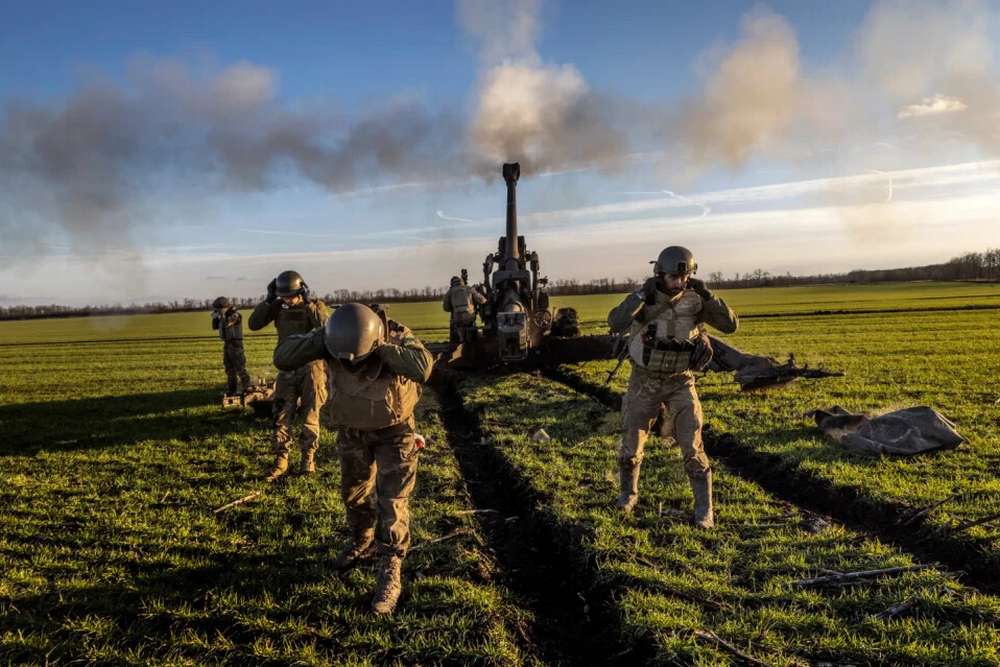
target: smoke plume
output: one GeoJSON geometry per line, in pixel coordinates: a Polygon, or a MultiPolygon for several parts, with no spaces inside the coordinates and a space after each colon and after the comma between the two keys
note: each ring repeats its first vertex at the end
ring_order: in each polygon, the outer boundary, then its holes
{"type": "Polygon", "coordinates": [[[552,170],[574,165],[610,165],[621,159],[627,150],[624,133],[617,128],[607,100],[591,91],[580,72],[573,65],[544,64],[535,47],[539,32],[538,3],[533,0],[518,0],[508,4],[479,0],[463,0],[459,5],[461,22],[468,34],[478,40],[482,67],[474,113],[468,135],[476,171],[489,176],[496,175],[499,162],[520,161],[524,172],[552,170]]]}

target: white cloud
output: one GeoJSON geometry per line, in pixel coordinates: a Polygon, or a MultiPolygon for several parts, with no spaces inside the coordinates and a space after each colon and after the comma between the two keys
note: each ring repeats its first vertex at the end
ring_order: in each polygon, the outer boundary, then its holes
{"type": "Polygon", "coordinates": [[[919,103],[906,106],[897,113],[897,118],[904,119],[964,111],[969,107],[961,100],[957,98],[939,94],[932,97],[926,97],[919,103]]]}

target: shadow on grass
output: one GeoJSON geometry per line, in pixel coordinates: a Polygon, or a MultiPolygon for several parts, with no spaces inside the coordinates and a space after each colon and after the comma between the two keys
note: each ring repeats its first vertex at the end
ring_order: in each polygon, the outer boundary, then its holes
{"type": "MultiPolygon", "coordinates": [[[[287,628],[302,619],[318,622],[307,609],[319,609],[323,606],[318,598],[308,605],[302,605],[302,587],[336,576],[329,566],[329,546],[285,547],[276,552],[199,554],[201,565],[172,566],[161,563],[129,563],[130,577],[129,586],[101,584],[84,587],[61,587],[55,584],[45,593],[7,599],[6,612],[0,615],[0,635],[7,634],[7,646],[0,645],[0,652],[15,663],[84,656],[102,644],[122,658],[131,649],[154,655],[191,653],[175,645],[178,635],[196,633],[206,637],[223,637],[225,660],[236,660],[260,638],[279,642],[296,637],[288,635],[287,628]],[[88,618],[100,619],[100,631],[80,627],[80,620],[88,618]],[[33,641],[17,641],[17,637],[43,637],[44,647],[33,641]],[[241,601],[232,605],[220,604],[221,597],[241,601]],[[294,597],[298,601],[293,606],[281,603],[294,597]]],[[[348,578],[341,603],[360,614],[365,612],[371,598],[368,586],[352,585],[348,578]]],[[[335,636],[322,643],[336,643],[335,636]]]]}
{"type": "Polygon", "coordinates": [[[69,451],[107,447],[153,439],[185,439],[205,436],[220,432],[246,431],[256,423],[251,417],[223,410],[219,402],[219,391],[212,389],[192,389],[176,391],[5,405],[0,406],[0,428],[4,435],[0,448],[0,456],[35,456],[41,451],[69,451]],[[190,409],[212,407],[218,409],[207,414],[190,414],[190,409]]]}

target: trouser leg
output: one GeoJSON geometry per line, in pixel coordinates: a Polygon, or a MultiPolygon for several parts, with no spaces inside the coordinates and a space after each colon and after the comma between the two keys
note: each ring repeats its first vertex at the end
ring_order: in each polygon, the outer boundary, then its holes
{"type": "Polygon", "coordinates": [[[273,424],[273,451],[277,454],[287,455],[291,447],[291,428],[296,413],[298,400],[298,388],[294,371],[278,371],[273,395],[274,403],[272,408],[273,424]]]}
{"type": "Polygon", "coordinates": [[[419,455],[413,435],[413,423],[412,418],[403,428],[381,436],[375,447],[375,454],[377,471],[376,482],[379,523],[377,536],[381,552],[404,557],[410,545],[410,523],[409,500],[414,488],[419,455]]]}
{"type": "Polygon", "coordinates": [[[644,454],[644,447],[652,424],[658,414],[660,401],[653,383],[646,381],[633,370],[622,406],[622,434],[618,457],[620,482],[620,494],[616,503],[618,507],[630,512],[638,500],[638,490],[639,470],[644,454]]]}
{"type": "Polygon", "coordinates": [[[339,456],[341,472],[341,497],[345,507],[346,520],[355,544],[361,544],[371,541],[375,532],[377,516],[375,492],[376,466],[373,448],[363,432],[350,429],[341,429],[338,435],[339,456]]]}
{"type": "Polygon", "coordinates": [[[302,457],[301,472],[312,472],[314,468],[314,455],[319,446],[320,430],[320,415],[328,397],[327,374],[326,362],[318,361],[309,364],[302,370],[303,374],[300,387],[301,403],[301,409],[303,416],[303,424],[299,441],[302,457]]]}
{"type": "Polygon", "coordinates": [[[674,436],[681,449],[684,459],[684,467],[691,485],[695,501],[694,520],[697,525],[708,528],[714,526],[711,467],[703,446],[702,437],[703,416],[693,379],[668,396],[667,402],[669,411],[673,416],[674,436]]]}

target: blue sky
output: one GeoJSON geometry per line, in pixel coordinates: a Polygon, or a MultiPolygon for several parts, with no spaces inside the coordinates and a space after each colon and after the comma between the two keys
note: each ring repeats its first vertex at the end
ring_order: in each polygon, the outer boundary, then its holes
{"type": "Polygon", "coordinates": [[[707,271],[809,272],[933,262],[1000,242],[991,220],[998,142],[992,129],[1000,104],[991,46],[997,34],[996,6],[975,3],[757,2],[662,3],[538,2],[506,3],[170,3],[8,3],[0,32],[0,147],[8,166],[0,172],[0,229],[6,239],[0,303],[138,301],[221,293],[253,296],[277,271],[298,267],[319,290],[437,285],[464,265],[474,274],[499,233],[505,195],[494,177],[502,159],[522,159],[528,166],[518,193],[524,231],[551,278],[639,277],[661,246],[683,242],[698,252],[707,271]]]}

